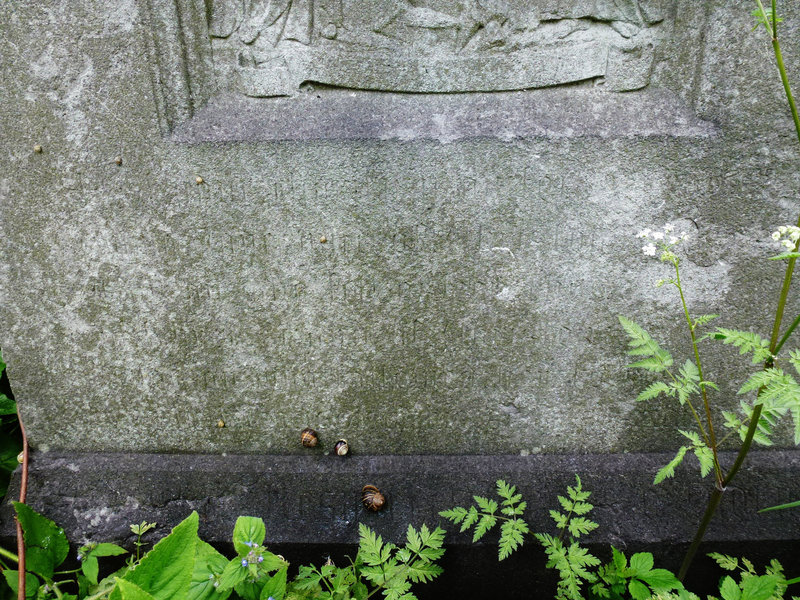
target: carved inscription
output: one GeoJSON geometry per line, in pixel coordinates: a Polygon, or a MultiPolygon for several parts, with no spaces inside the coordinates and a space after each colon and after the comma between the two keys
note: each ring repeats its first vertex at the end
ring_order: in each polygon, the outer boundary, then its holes
{"type": "Polygon", "coordinates": [[[294,95],[305,81],[358,89],[423,92],[522,90],[605,77],[606,87],[614,92],[638,89],[648,84],[655,47],[664,32],[660,30],[675,0],[246,0],[210,0],[209,27],[216,61],[234,65],[244,93],[255,96],[294,95]]]}
{"type": "MultiPolygon", "coordinates": [[[[526,270],[553,263],[548,254],[576,250],[575,228],[544,228],[542,211],[557,211],[558,207],[535,199],[579,195],[585,184],[575,172],[548,173],[534,163],[518,171],[444,179],[397,180],[396,185],[375,183],[382,192],[367,192],[347,181],[315,184],[282,177],[253,189],[231,188],[227,197],[213,199],[234,205],[243,217],[223,224],[194,216],[193,209],[210,201],[197,186],[175,189],[189,197],[180,214],[154,206],[148,228],[115,237],[113,249],[71,290],[63,290],[85,321],[116,331],[135,344],[148,343],[169,368],[133,374],[153,392],[181,386],[202,395],[239,397],[255,403],[267,398],[305,397],[315,389],[339,390],[344,394],[414,397],[513,389],[538,346],[537,322],[531,312],[542,293],[524,281],[526,270]],[[312,219],[286,222],[287,207],[327,204],[328,196],[347,199],[355,206],[329,223],[312,219]],[[132,275],[115,266],[115,256],[137,255],[143,245],[152,258],[151,267],[132,275]],[[391,204],[398,198],[418,198],[416,212],[395,211],[391,204]],[[384,206],[364,221],[343,216],[371,206],[384,206]],[[523,199],[538,208],[533,212],[520,206],[523,199]]],[[[85,254],[97,254],[96,246],[86,241],[85,254]]]]}

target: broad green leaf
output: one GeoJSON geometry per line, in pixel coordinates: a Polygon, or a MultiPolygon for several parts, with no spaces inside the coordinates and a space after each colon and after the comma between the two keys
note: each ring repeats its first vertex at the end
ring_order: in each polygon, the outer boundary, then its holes
{"type": "Polygon", "coordinates": [[[237,584],[234,589],[236,593],[243,600],[260,600],[260,583],[248,579],[237,584]]]}
{"type": "Polygon", "coordinates": [[[652,554],[643,552],[641,553],[637,553],[631,556],[630,561],[630,567],[634,575],[638,577],[642,574],[650,571],[653,567],[654,562],[652,554]]]}
{"type": "Polygon", "coordinates": [[[629,583],[628,589],[631,595],[634,600],[649,600],[652,595],[648,587],[644,584],[636,579],[632,579],[629,583]]]}
{"type": "MultiPolygon", "coordinates": [[[[40,584],[39,580],[36,576],[29,572],[26,572],[25,579],[25,592],[26,598],[36,598],[40,584]]],[[[15,598],[18,596],[18,582],[19,574],[17,570],[9,570],[3,570],[2,573],[7,583],[12,590],[15,598]]]]}
{"type": "Polygon", "coordinates": [[[16,414],[17,411],[16,402],[4,394],[0,394],[0,415],[16,414]]]}
{"type": "Polygon", "coordinates": [[[99,570],[98,557],[116,556],[127,553],[125,549],[115,544],[107,543],[101,543],[88,550],[81,561],[81,571],[93,585],[97,585],[97,579],[99,570]]]}
{"type": "Polygon", "coordinates": [[[242,564],[242,559],[237,557],[229,562],[222,571],[219,582],[219,590],[230,590],[247,579],[249,572],[248,567],[242,564]]]}
{"type": "Polygon", "coordinates": [[[228,563],[227,559],[210,545],[203,541],[198,539],[196,547],[195,560],[187,600],[208,600],[212,598],[216,600],[225,600],[232,592],[232,588],[222,591],[215,585],[228,563]]]}
{"type": "Polygon", "coordinates": [[[23,530],[26,549],[26,567],[28,571],[41,575],[49,579],[53,577],[53,570],[64,561],[69,551],[69,543],[63,530],[52,521],[39,514],[24,504],[17,502],[12,502],[23,530]]]}
{"type": "Polygon", "coordinates": [[[779,577],[772,575],[765,575],[761,576],[756,576],[748,577],[744,579],[741,586],[742,590],[741,600],[769,600],[775,592],[779,582],[779,577]]]}
{"type": "Polygon", "coordinates": [[[128,553],[127,550],[115,544],[109,543],[98,543],[95,547],[90,550],[89,554],[99,557],[117,556],[128,553]]]}
{"type": "Polygon", "coordinates": [[[174,528],[170,534],[158,542],[141,560],[134,570],[128,571],[122,579],[133,583],[152,595],[157,600],[181,600],[187,598],[192,576],[197,540],[197,532],[199,519],[197,512],[193,513],[174,528]]]}
{"type": "Polygon", "coordinates": [[[656,592],[664,592],[675,589],[679,589],[681,584],[673,573],[665,569],[653,569],[638,575],[639,579],[644,581],[656,592]]]}
{"type": "Polygon", "coordinates": [[[275,600],[283,600],[286,592],[287,578],[287,573],[288,567],[280,570],[265,583],[260,595],[260,600],[267,600],[272,597],[275,600]]]}
{"type": "Polygon", "coordinates": [[[263,544],[266,534],[264,522],[261,518],[245,516],[240,516],[237,520],[234,528],[233,537],[233,541],[236,552],[240,555],[246,555],[252,548],[263,544]]]}
{"type": "Polygon", "coordinates": [[[135,584],[129,581],[122,579],[117,579],[117,583],[116,586],[120,593],[120,600],[154,600],[154,597],[150,594],[143,590],[135,584]]]}
{"type": "Polygon", "coordinates": [[[720,589],[720,593],[723,600],[741,600],[742,591],[731,576],[726,576],[723,580],[720,589]]]}

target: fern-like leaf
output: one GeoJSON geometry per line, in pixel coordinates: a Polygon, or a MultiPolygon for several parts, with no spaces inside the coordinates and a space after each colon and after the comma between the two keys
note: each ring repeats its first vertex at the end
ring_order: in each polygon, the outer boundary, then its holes
{"type": "Polygon", "coordinates": [[[753,353],[752,364],[757,364],[762,363],[772,356],[769,350],[769,342],[757,334],[750,332],[721,328],[717,328],[713,336],[715,339],[722,340],[724,344],[732,345],[738,348],[740,354],[753,353]]]}
{"type": "Polygon", "coordinates": [[[670,386],[663,382],[657,381],[650,385],[637,396],[636,401],[640,402],[650,400],[655,398],[662,394],[666,394],[669,395],[671,390],[670,386]]]}
{"type": "Polygon", "coordinates": [[[682,446],[678,451],[675,457],[666,465],[659,470],[656,475],[654,480],[654,484],[659,484],[667,478],[675,477],[675,469],[683,460],[686,453],[690,448],[686,446],[682,446]]]}

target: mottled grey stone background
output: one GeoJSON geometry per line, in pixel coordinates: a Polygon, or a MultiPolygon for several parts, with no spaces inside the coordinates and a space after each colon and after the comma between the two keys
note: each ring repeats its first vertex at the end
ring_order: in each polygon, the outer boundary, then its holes
{"type": "MultiPolygon", "coordinates": [[[[145,0],[38,2],[0,3],[0,216],[0,343],[33,446],[40,450],[266,453],[299,453],[298,432],[309,425],[319,429],[325,448],[344,435],[358,454],[482,454],[671,450],[690,416],[671,404],[635,405],[634,398],[649,378],[623,369],[625,342],[616,315],[634,317],[683,357],[688,350],[674,293],[652,285],[668,271],[641,255],[637,230],[670,221],[691,234],[684,274],[690,310],[721,313],[719,324],[768,332],[782,267],[764,260],[776,250],[768,235],[776,226],[796,220],[800,182],[797,144],[765,34],[751,31],[750,7],[743,3],[676,1],[496,3],[495,13],[456,20],[455,3],[427,2],[420,13],[390,2],[370,3],[378,22],[354,19],[352,2],[306,2],[310,14],[259,16],[257,3],[145,0]],[[391,29],[390,44],[370,38],[391,29]]],[[[709,344],[707,371],[721,384],[720,403],[730,409],[748,364],[732,353],[709,344]]],[[[795,83],[800,73],[798,6],[783,2],[786,63],[795,83]]]]}

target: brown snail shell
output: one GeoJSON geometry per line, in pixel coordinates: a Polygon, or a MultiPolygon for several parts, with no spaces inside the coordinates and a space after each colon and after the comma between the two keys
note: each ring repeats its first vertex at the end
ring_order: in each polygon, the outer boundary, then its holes
{"type": "Polygon", "coordinates": [[[302,430],[300,437],[301,442],[304,447],[315,447],[318,443],[318,434],[314,429],[310,428],[306,428],[302,430]]]}
{"type": "Polygon", "coordinates": [[[362,502],[366,509],[376,512],[381,510],[384,508],[386,501],[384,496],[377,487],[367,484],[362,489],[362,502]]]}
{"type": "Polygon", "coordinates": [[[339,456],[346,456],[349,452],[349,446],[347,440],[341,439],[336,442],[334,449],[335,453],[339,456]]]}

